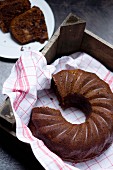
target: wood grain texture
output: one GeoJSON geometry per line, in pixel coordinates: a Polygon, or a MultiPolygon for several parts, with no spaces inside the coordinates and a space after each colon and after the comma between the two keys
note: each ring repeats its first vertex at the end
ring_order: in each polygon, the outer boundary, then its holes
{"type": "Polygon", "coordinates": [[[113,71],[113,46],[107,42],[91,32],[87,30],[84,32],[83,39],[80,50],[81,51],[88,53],[90,55],[95,58],[103,64],[109,69],[112,71],[113,71]]]}
{"type": "Polygon", "coordinates": [[[84,31],[86,24],[86,22],[80,18],[75,15],[74,15],[70,13],[66,18],[64,21],[52,37],[48,43],[44,48],[42,51],[43,54],[46,58],[49,64],[50,63],[57,57],[65,55],[68,55],[80,50],[80,48],[84,31]]]}

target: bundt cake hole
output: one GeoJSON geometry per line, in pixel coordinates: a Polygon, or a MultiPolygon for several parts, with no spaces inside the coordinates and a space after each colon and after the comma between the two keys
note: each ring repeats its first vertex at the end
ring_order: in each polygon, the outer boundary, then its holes
{"type": "Polygon", "coordinates": [[[92,111],[91,104],[89,102],[83,95],[75,93],[76,94],[71,94],[67,96],[64,98],[64,102],[65,108],[74,107],[78,108],[79,109],[85,113],[86,115],[86,116],[90,114],[92,111]]]}
{"type": "MultiPolygon", "coordinates": [[[[74,107],[74,109],[76,108],[80,110],[81,111],[83,112],[80,114],[85,115],[85,119],[84,119],[81,121],[80,122],[82,123],[86,121],[89,117],[92,111],[92,109],[91,105],[87,99],[88,98],[86,98],[82,95],[78,93],[71,94],[70,92],[70,94],[66,96],[62,99],[61,95],[60,95],[57,87],[53,80],[52,79],[51,86],[51,87],[54,91],[56,95],[59,102],[59,104],[63,110],[68,109],[71,107],[74,107]]],[[[76,124],[80,124],[77,120],[76,124]]],[[[59,77],[62,78],[62,76],[59,77]]]]}

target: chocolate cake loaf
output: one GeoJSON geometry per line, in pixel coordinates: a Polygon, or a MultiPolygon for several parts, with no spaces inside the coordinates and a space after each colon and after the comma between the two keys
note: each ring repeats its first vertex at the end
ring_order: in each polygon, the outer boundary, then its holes
{"type": "Polygon", "coordinates": [[[1,30],[5,33],[9,32],[10,24],[13,18],[23,13],[29,9],[30,9],[31,5],[29,1],[30,0],[2,0],[4,1],[0,1],[0,26],[1,30]]]}
{"type": "Polygon", "coordinates": [[[17,41],[18,43],[22,45],[27,43],[37,41],[41,43],[44,43],[47,39],[48,41],[48,34],[45,20],[43,12],[38,7],[34,6],[29,10],[22,14],[14,18],[11,23],[10,27],[10,31],[13,39],[17,41]]]}

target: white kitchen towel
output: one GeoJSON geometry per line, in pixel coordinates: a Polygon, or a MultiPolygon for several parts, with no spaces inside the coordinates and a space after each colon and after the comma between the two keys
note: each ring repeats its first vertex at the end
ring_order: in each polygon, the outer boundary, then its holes
{"type": "Polygon", "coordinates": [[[58,59],[51,65],[47,65],[47,62],[45,58],[41,53],[37,52],[25,52],[17,61],[13,68],[9,77],[5,82],[3,86],[3,94],[7,94],[10,98],[12,106],[16,121],[16,134],[18,139],[22,141],[30,144],[33,152],[38,161],[39,161],[46,170],[78,170],[78,169],[82,170],[109,169],[113,169],[113,145],[105,152],[100,156],[88,161],[76,164],[68,162],[65,162],[55,154],[46,147],[42,141],[34,137],[31,132],[27,126],[29,122],[32,108],[36,106],[48,106],[52,108],[59,109],[62,113],[65,119],[73,123],[81,123],[85,121],[85,117],[83,113],[79,110],[75,108],[69,108],[64,111],[60,108],[58,101],[54,93],[51,88],[51,82],[52,74],[64,69],[74,69],[79,68],[91,72],[96,73],[98,76],[109,84],[112,91],[113,91],[113,73],[106,68],[99,62],[87,54],[79,52],[71,55],[72,56],[65,56],[58,59]]]}

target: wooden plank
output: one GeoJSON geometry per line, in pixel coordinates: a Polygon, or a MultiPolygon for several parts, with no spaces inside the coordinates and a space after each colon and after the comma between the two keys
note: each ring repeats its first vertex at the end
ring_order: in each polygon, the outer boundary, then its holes
{"type": "Polygon", "coordinates": [[[109,43],[104,40],[91,32],[87,30],[86,29],[83,36],[83,40],[80,48],[80,51],[83,51],[87,53],[98,60],[103,64],[109,69],[113,71],[113,46],[109,43]]]}
{"type": "Polygon", "coordinates": [[[11,103],[9,98],[7,98],[4,102],[0,109],[0,128],[4,129],[6,131],[11,134],[11,135],[16,136],[15,132],[16,130],[16,124],[14,115],[12,109],[11,103]]]}
{"type": "Polygon", "coordinates": [[[71,54],[77,51],[79,51],[81,45],[82,39],[84,33],[85,25],[86,27],[86,22],[80,18],[75,15],[71,14],[66,18],[66,19],[64,23],[61,27],[60,30],[60,34],[58,38],[58,42],[57,51],[56,55],[58,56],[67,55],[71,54]]]}
{"type": "Polygon", "coordinates": [[[60,30],[60,35],[58,39],[58,44],[57,51],[56,55],[59,56],[72,54],[73,53],[79,51],[81,45],[82,39],[84,32],[85,27],[85,23],[79,23],[79,22],[73,25],[63,26],[62,26],[60,30]]]}
{"type": "Polygon", "coordinates": [[[42,51],[42,53],[45,57],[47,59],[47,63],[49,64],[55,59],[57,47],[59,33],[59,29],[58,29],[49,41],[45,47],[42,51]]]}
{"type": "Polygon", "coordinates": [[[80,47],[85,28],[86,22],[81,19],[75,15],[74,15],[70,13],[66,18],[59,28],[58,29],[54,34],[45,47],[42,51],[42,53],[46,58],[48,63],[50,63],[54,60],[56,59],[56,55],[58,58],[58,56],[67,55],[77,51],[81,48],[80,47]]]}

